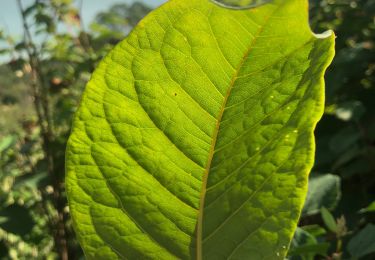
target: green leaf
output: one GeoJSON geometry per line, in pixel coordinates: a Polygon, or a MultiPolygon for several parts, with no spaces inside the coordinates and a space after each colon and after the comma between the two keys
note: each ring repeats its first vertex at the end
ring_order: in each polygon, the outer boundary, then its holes
{"type": "Polygon", "coordinates": [[[33,13],[36,10],[44,10],[42,9],[46,8],[46,4],[45,3],[37,2],[36,3],[31,5],[24,10],[23,13],[25,17],[26,15],[26,17],[33,13]]]}
{"type": "Polygon", "coordinates": [[[323,206],[331,210],[335,208],[341,196],[340,177],[336,175],[328,174],[320,175],[311,177],[309,181],[308,190],[306,201],[302,213],[304,215],[311,215],[319,212],[323,206]]]}
{"type": "Polygon", "coordinates": [[[374,201],[367,206],[367,207],[360,210],[360,213],[373,212],[375,211],[375,201],[374,201]]]}
{"type": "Polygon", "coordinates": [[[307,1],[295,0],[277,0],[257,8],[239,11],[223,8],[207,0],[172,0],[148,15],[99,65],[87,86],[75,118],[67,150],[67,191],[75,229],[88,259],[253,259],[272,258],[283,259],[295,230],[306,194],[308,174],[313,164],[314,146],[313,129],[323,113],[324,95],[323,73],[333,57],[334,34],[330,33],[318,36],[312,34],[308,25],[307,1]]]}
{"type": "Polygon", "coordinates": [[[360,133],[359,133],[357,128],[351,125],[350,126],[343,128],[334,135],[331,140],[329,144],[330,145],[330,149],[336,153],[338,155],[340,155],[345,152],[348,152],[348,150],[352,150],[352,148],[355,144],[360,138],[360,133]]]}
{"type": "Polygon", "coordinates": [[[324,235],[326,234],[326,230],[320,226],[318,225],[314,224],[312,225],[307,225],[302,227],[303,230],[309,233],[315,237],[322,236],[320,235],[324,235]]]}
{"type": "Polygon", "coordinates": [[[35,224],[30,214],[30,212],[27,208],[20,206],[16,204],[12,204],[12,205],[0,210],[0,228],[8,232],[22,236],[27,235],[31,230],[35,224]]]}
{"type": "Polygon", "coordinates": [[[25,41],[22,41],[18,43],[14,46],[15,50],[20,51],[24,50],[30,47],[30,45],[29,47],[25,41]]]}
{"type": "Polygon", "coordinates": [[[299,259],[308,260],[313,260],[316,255],[321,255],[325,256],[327,252],[329,245],[328,243],[319,243],[314,236],[305,230],[301,228],[297,227],[293,239],[291,243],[291,248],[288,254],[291,260],[299,259]]]}
{"type": "Polygon", "coordinates": [[[29,187],[35,189],[42,186],[46,183],[48,179],[48,175],[46,171],[41,170],[34,174],[27,174],[19,176],[14,180],[14,189],[16,189],[20,187],[29,187]]]}
{"type": "Polygon", "coordinates": [[[322,207],[321,210],[321,215],[324,222],[328,229],[333,232],[336,233],[337,229],[337,225],[335,220],[331,213],[324,207],[322,207]]]}
{"type": "Polygon", "coordinates": [[[1,153],[5,151],[11,147],[16,141],[16,137],[12,135],[8,135],[6,136],[1,139],[0,140],[0,153],[1,153]]]}
{"type": "Polygon", "coordinates": [[[11,52],[11,50],[7,48],[0,48],[0,55],[7,54],[11,52]]]}
{"type": "Polygon", "coordinates": [[[355,236],[350,240],[347,247],[349,252],[352,256],[352,257],[359,258],[369,254],[375,252],[375,242],[374,238],[375,236],[375,225],[371,224],[369,224],[364,228],[355,236]]]}

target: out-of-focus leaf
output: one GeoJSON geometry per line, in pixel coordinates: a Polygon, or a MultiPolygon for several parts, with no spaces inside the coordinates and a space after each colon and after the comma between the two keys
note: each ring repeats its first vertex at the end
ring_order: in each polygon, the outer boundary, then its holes
{"type": "Polygon", "coordinates": [[[10,50],[6,48],[1,48],[0,51],[0,55],[5,54],[10,52],[10,50]]]}
{"type": "MultiPolygon", "coordinates": [[[[55,31],[55,25],[53,19],[48,15],[44,13],[40,12],[39,12],[35,15],[35,19],[38,24],[45,25],[47,32],[51,33],[55,31]]],[[[41,30],[37,30],[36,33],[40,33],[44,31],[41,30]]]]}
{"type": "Polygon", "coordinates": [[[361,156],[362,151],[360,146],[356,143],[354,143],[350,148],[344,151],[340,154],[336,160],[332,165],[332,171],[336,171],[340,168],[344,166],[355,159],[356,158],[361,156]]]}
{"type": "Polygon", "coordinates": [[[8,255],[8,248],[4,243],[4,242],[0,240],[0,259],[8,259],[6,258],[8,255]]]}
{"type": "Polygon", "coordinates": [[[355,127],[351,126],[344,128],[334,135],[331,140],[329,144],[330,145],[330,149],[336,153],[336,154],[340,154],[349,149],[349,147],[356,143],[359,139],[360,135],[359,131],[355,127]]]}
{"type": "Polygon", "coordinates": [[[16,139],[16,137],[12,135],[10,135],[3,137],[0,141],[0,153],[8,149],[15,143],[16,139]]]}
{"type": "Polygon", "coordinates": [[[46,180],[48,177],[47,172],[45,171],[38,171],[37,173],[33,174],[27,174],[16,178],[14,184],[14,188],[17,188],[23,186],[27,186],[31,188],[36,189],[42,185],[40,184],[46,184],[46,180]]]}
{"type": "Polygon", "coordinates": [[[341,192],[340,177],[336,175],[329,174],[320,175],[311,177],[309,181],[308,188],[308,192],[305,204],[302,213],[304,215],[311,215],[319,212],[322,207],[327,208],[331,210],[335,208],[341,196],[341,192]]]}
{"type": "Polygon", "coordinates": [[[361,101],[348,101],[338,105],[335,112],[337,117],[338,118],[344,121],[347,121],[352,120],[358,122],[359,120],[365,112],[366,110],[361,101]]]}
{"type": "Polygon", "coordinates": [[[31,14],[36,10],[39,9],[39,10],[43,9],[46,5],[45,3],[39,1],[35,1],[35,4],[33,4],[24,9],[23,13],[25,16],[29,16],[31,14]]]}
{"type": "Polygon", "coordinates": [[[0,225],[1,228],[8,232],[22,236],[30,232],[34,224],[34,222],[30,214],[30,212],[27,208],[20,206],[16,204],[13,204],[1,210],[0,211],[0,215],[3,219],[3,221],[0,225]]]}
{"type": "Polygon", "coordinates": [[[349,241],[347,248],[352,257],[359,258],[360,258],[369,254],[375,252],[375,225],[373,224],[369,224],[364,228],[356,235],[349,241]]]}
{"type": "Polygon", "coordinates": [[[8,64],[13,71],[22,70],[25,64],[26,63],[24,59],[20,58],[16,59],[14,59],[9,62],[8,64]]]}
{"type": "Polygon", "coordinates": [[[14,48],[18,51],[20,51],[26,49],[27,47],[26,43],[23,41],[18,43],[17,43],[14,48]]]}
{"type": "MultiPolygon", "coordinates": [[[[294,249],[291,249],[290,255],[295,256],[301,256],[303,260],[311,260],[315,259],[315,255],[318,255],[325,256],[330,245],[329,243],[323,242],[324,243],[320,243],[312,244],[302,245],[294,249]]],[[[293,257],[290,259],[294,260],[295,259],[299,259],[299,257],[293,257]]]]}
{"type": "Polygon", "coordinates": [[[327,252],[329,245],[328,243],[319,243],[313,235],[303,229],[298,227],[294,235],[293,239],[291,243],[291,247],[288,253],[289,259],[294,260],[313,260],[316,255],[320,255],[325,256],[327,252]]]}
{"type": "Polygon", "coordinates": [[[375,211],[375,201],[372,202],[372,203],[365,208],[361,209],[360,212],[360,213],[373,212],[375,211]]]}
{"type": "MultiPolygon", "coordinates": [[[[8,217],[4,216],[1,216],[0,214],[0,227],[1,225],[2,224],[8,221],[8,217]]],[[[1,215],[1,211],[0,213],[1,215]]]]}
{"type": "MultiPolygon", "coordinates": [[[[362,157],[358,156],[353,156],[358,158],[353,159],[349,162],[344,165],[337,165],[341,167],[338,171],[340,175],[343,179],[348,179],[355,175],[370,173],[372,169],[370,162],[367,158],[362,157]]],[[[359,154],[360,153],[356,154],[359,155],[359,154]]]]}
{"type": "Polygon", "coordinates": [[[315,237],[320,236],[326,234],[326,230],[320,226],[316,224],[312,224],[314,225],[308,225],[301,227],[301,228],[315,237]]]}
{"type": "MultiPolygon", "coordinates": [[[[336,157],[336,156],[331,150],[329,146],[329,143],[331,139],[331,136],[326,134],[327,135],[316,135],[320,138],[317,139],[316,150],[315,167],[317,166],[329,164],[329,166],[332,162],[336,157]]],[[[327,119],[327,117],[323,117],[322,121],[318,125],[318,130],[327,119]]]]}
{"type": "Polygon", "coordinates": [[[325,224],[329,230],[335,233],[337,232],[337,225],[335,220],[331,213],[324,207],[322,207],[321,210],[321,215],[323,220],[325,224]]]}

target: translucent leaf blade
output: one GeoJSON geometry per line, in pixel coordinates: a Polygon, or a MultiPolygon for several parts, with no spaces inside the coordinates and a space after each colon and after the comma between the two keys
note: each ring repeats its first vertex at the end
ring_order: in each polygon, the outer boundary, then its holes
{"type": "Polygon", "coordinates": [[[80,241],[88,258],[157,259],[242,259],[283,258],[291,240],[306,194],[307,177],[313,163],[314,149],[313,130],[323,111],[324,100],[323,75],[333,55],[334,34],[318,38],[311,33],[308,25],[307,0],[276,1],[250,10],[232,10],[220,7],[207,0],[174,0],[167,3],[147,16],[101,63],[88,84],[76,115],[67,150],[67,190],[74,224],[80,241]]]}

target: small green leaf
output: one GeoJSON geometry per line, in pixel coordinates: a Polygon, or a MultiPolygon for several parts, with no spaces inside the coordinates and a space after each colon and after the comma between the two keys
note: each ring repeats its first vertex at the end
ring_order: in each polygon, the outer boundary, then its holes
{"type": "Polygon", "coordinates": [[[315,237],[322,236],[320,235],[324,235],[326,234],[326,230],[320,226],[318,225],[306,225],[301,228],[315,237]]]}
{"type": "Polygon", "coordinates": [[[16,141],[16,140],[15,136],[9,135],[4,137],[0,140],[0,153],[4,152],[5,151],[11,147],[16,141]]]}
{"type": "Polygon", "coordinates": [[[359,258],[369,254],[375,252],[375,225],[371,224],[369,224],[364,228],[355,236],[350,240],[347,247],[349,252],[352,256],[352,257],[359,258]]]}
{"type": "Polygon", "coordinates": [[[291,244],[291,248],[288,254],[291,260],[297,259],[301,259],[300,256],[304,260],[313,260],[316,255],[320,255],[325,256],[327,252],[329,245],[328,243],[319,243],[313,235],[303,229],[298,227],[295,233],[291,244]],[[292,257],[297,256],[299,257],[292,257]]]}
{"type": "Polygon", "coordinates": [[[308,176],[314,161],[314,129],[323,112],[324,98],[323,74],[334,55],[334,34],[329,32],[318,36],[311,33],[308,23],[307,0],[276,0],[256,8],[245,10],[234,10],[221,7],[208,0],[172,0],[151,13],[100,63],[87,86],[75,118],[67,149],[66,182],[70,208],[78,237],[88,259],[283,259],[295,230],[306,194],[308,176]]]}
{"type": "Polygon", "coordinates": [[[336,175],[328,174],[319,175],[311,177],[309,181],[308,192],[305,204],[302,213],[304,215],[311,215],[319,212],[323,206],[331,210],[335,208],[341,196],[340,177],[336,175]]]}
{"type": "Polygon", "coordinates": [[[329,230],[335,233],[337,232],[337,225],[335,220],[331,213],[324,207],[322,207],[321,210],[321,215],[323,220],[325,224],[329,230]]]}
{"type": "Polygon", "coordinates": [[[372,202],[372,203],[365,208],[361,209],[360,212],[360,213],[373,212],[375,211],[375,201],[372,202]]]}

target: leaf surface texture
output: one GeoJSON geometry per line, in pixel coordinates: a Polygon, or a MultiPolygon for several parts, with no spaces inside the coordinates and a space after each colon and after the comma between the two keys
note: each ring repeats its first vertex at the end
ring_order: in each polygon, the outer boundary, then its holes
{"type": "Polygon", "coordinates": [[[314,149],[313,129],[323,112],[324,98],[323,74],[333,55],[333,33],[318,37],[312,34],[308,25],[307,0],[276,1],[257,8],[238,11],[220,7],[207,0],[172,0],[150,14],[137,25],[130,35],[110,52],[97,68],[87,86],[75,118],[67,149],[66,176],[67,191],[74,225],[87,259],[282,259],[285,255],[295,228],[307,190],[307,177],[313,163],[314,149]]]}

